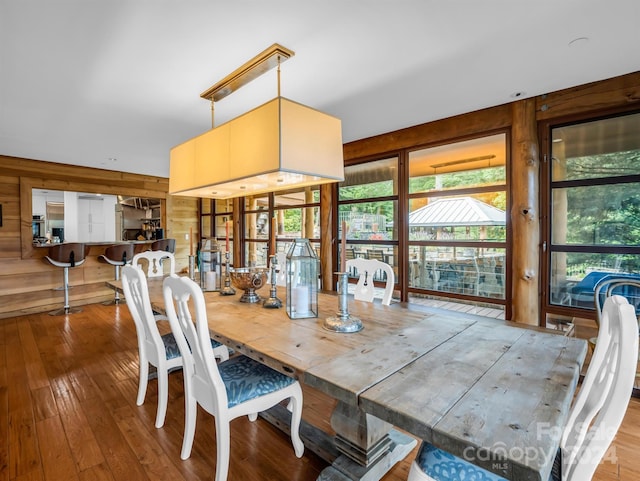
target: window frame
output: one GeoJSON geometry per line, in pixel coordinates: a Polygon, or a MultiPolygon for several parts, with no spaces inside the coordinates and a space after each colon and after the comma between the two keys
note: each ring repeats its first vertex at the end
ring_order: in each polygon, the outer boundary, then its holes
{"type": "Polygon", "coordinates": [[[540,201],[541,223],[541,242],[542,250],[540,258],[541,299],[540,326],[546,326],[558,318],[574,318],[595,319],[595,309],[578,306],[568,306],[552,302],[552,256],[557,253],[612,254],[629,254],[640,255],[640,246],[593,244],[558,244],[553,242],[553,195],[554,189],[616,185],[628,183],[640,183],[640,174],[564,180],[553,180],[552,156],[553,152],[552,133],[554,129],[632,115],[640,115],[640,110],[636,108],[624,108],[576,115],[542,121],[539,125],[541,152],[544,152],[540,166],[540,201]]]}
{"type": "Polygon", "coordinates": [[[442,298],[448,298],[487,304],[499,305],[505,308],[505,316],[509,314],[509,307],[511,300],[511,261],[511,232],[509,216],[511,202],[510,187],[510,130],[502,129],[497,131],[481,132],[472,136],[442,140],[436,143],[413,147],[406,149],[407,165],[406,170],[406,179],[407,219],[411,200],[438,197],[452,197],[491,192],[499,192],[504,191],[506,198],[505,223],[505,241],[485,241],[457,240],[452,241],[430,240],[410,240],[408,230],[410,225],[405,225],[406,247],[407,253],[405,258],[408,262],[408,252],[411,247],[435,247],[452,246],[456,248],[495,248],[504,249],[504,298],[499,298],[436,290],[420,287],[409,287],[408,273],[405,277],[407,294],[413,293],[442,298]],[[474,187],[465,187],[409,193],[410,174],[409,169],[409,153],[416,151],[450,145],[471,140],[494,136],[504,134],[505,162],[505,179],[503,183],[499,183],[474,187]]]}

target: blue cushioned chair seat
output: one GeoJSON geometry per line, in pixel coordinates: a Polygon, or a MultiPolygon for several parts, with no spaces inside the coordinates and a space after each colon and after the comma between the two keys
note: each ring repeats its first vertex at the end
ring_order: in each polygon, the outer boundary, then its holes
{"type": "Polygon", "coordinates": [[[440,449],[426,442],[423,442],[416,460],[421,469],[429,476],[439,481],[506,481],[505,479],[495,474],[489,472],[469,462],[440,449]]]}
{"type": "MultiPolygon", "coordinates": [[[[175,339],[172,333],[168,333],[161,336],[165,349],[166,355],[166,359],[168,360],[176,358],[180,356],[179,348],[175,339]]],[[[211,345],[213,349],[222,345],[220,343],[212,339],[211,339],[211,345]]]]}
{"type": "MultiPolygon", "coordinates": [[[[429,476],[439,481],[506,481],[506,479],[481,468],[434,446],[424,441],[417,456],[416,461],[420,468],[429,476]]],[[[549,481],[561,481],[561,452],[559,449],[556,455],[551,473],[549,477],[549,481]]]]}
{"type": "Polygon", "coordinates": [[[237,356],[221,363],[218,366],[220,374],[225,385],[228,399],[228,405],[230,408],[251,399],[273,392],[277,391],[294,383],[295,380],[245,356],[237,356]]]}
{"type": "Polygon", "coordinates": [[[176,358],[180,356],[180,352],[176,341],[172,333],[168,333],[161,336],[165,349],[166,355],[166,359],[168,360],[176,358]]]}

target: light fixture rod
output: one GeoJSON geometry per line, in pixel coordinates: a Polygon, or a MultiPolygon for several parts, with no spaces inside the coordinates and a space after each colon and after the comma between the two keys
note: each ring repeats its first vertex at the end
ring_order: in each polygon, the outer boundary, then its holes
{"type": "Polygon", "coordinates": [[[213,102],[218,101],[229,95],[243,86],[294,55],[294,52],[278,44],[274,44],[268,48],[205,91],[199,96],[213,102]]]}
{"type": "Polygon", "coordinates": [[[281,95],[280,84],[281,74],[280,76],[281,72],[280,66],[281,64],[280,56],[278,56],[277,61],[277,96],[280,97],[281,95]]]}

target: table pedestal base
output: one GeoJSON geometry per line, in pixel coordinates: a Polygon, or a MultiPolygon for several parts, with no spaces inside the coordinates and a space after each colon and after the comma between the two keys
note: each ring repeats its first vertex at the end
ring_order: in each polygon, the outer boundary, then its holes
{"type": "Polygon", "coordinates": [[[372,447],[366,450],[358,446],[353,444],[338,434],[337,433],[334,439],[335,444],[339,451],[355,462],[363,466],[369,466],[375,463],[376,461],[390,450],[392,442],[390,438],[386,435],[381,439],[372,447]]]}
{"type": "Polygon", "coordinates": [[[379,481],[395,464],[403,459],[413,450],[417,443],[416,439],[392,429],[388,434],[389,446],[389,450],[372,464],[366,467],[349,459],[346,455],[340,455],[333,463],[330,467],[325,468],[317,479],[317,481],[379,481]]]}
{"type": "MultiPolygon", "coordinates": [[[[399,461],[405,458],[417,445],[417,441],[412,437],[391,429],[391,425],[339,401],[332,416],[332,427],[343,434],[338,434],[334,437],[302,420],[300,428],[300,434],[305,446],[331,465],[323,470],[316,481],[378,481],[399,461]],[[348,433],[359,433],[354,436],[345,435],[342,430],[353,423],[360,425],[360,430],[347,430],[348,433]],[[369,447],[363,449],[357,439],[361,435],[368,441],[369,447]]],[[[277,405],[259,415],[286,433],[290,435],[290,413],[283,405],[277,405]]]]}

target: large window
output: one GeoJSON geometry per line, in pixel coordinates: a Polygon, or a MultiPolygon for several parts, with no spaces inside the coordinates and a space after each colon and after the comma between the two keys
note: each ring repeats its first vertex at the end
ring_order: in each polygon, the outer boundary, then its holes
{"type": "MultiPolygon", "coordinates": [[[[320,242],[320,197],[318,185],[273,193],[244,197],[239,212],[243,234],[241,241],[243,248],[241,264],[245,266],[266,266],[269,252],[269,244],[273,235],[276,240],[275,251],[286,253],[294,238],[308,238],[318,253],[320,242]]],[[[227,237],[229,250],[233,250],[233,200],[221,200],[201,199],[200,213],[202,238],[201,244],[213,239],[224,253],[227,248],[227,237]]]]}
{"type": "Polygon", "coordinates": [[[242,225],[244,226],[244,251],[245,266],[267,266],[268,244],[270,236],[271,222],[270,205],[270,194],[261,194],[256,196],[248,196],[244,198],[244,221],[242,225]]]}
{"type": "Polygon", "coordinates": [[[550,130],[550,160],[547,164],[549,224],[547,230],[548,254],[546,258],[549,279],[547,297],[547,310],[554,311],[553,307],[594,310],[594,285],[608,275],[621,275],[634,277],[640,280],[640,114],[627,115],[555,127],[550,130]]]}
{"type": "MultiPolygon", "coordinates": [[[[384,159],[345,167],[345,181],[339,184],[338,205],[339,237],[343,238],[342,226],[347,227],[346,238],[345,258],[350,259],[360,257],[379,260],[391,264],[396,274],[396,282],[398,282],[398,235],[397,231],[398,205],[398,158],[384,159]]],[[[385,278],[381,272],[373,276],[375,281],[382,282],[385,278]]],[[[353,278],[358,273],[352,272],[353,278]]]]}
{"type": "Polygon", "coordinates": [[[507,208],[506,133],[492,136],[406,152],[399,156],[350,165],[345,168],[345,181],[339,185],[338,208],[339,237],[343,238],[342,225],[347,229],[345,255],[346,259],[359,257],[379,259],[392,265],[401,294],[407,292],[409,300],[417,296],[451,297],[502,305],[506,304],[507,240],[506,212],[507,208]]]}
{"type": "Polygon", "coordinates": [[[275,252],[287,252],[291,244],[295,238],[308,238],[317,251],[319,250],[320,234],[319,191],[318,186],[312,186],[256,196],[249,196],[244,198],[244,214],[245,264],[249,266],[266,266],[269,253],[269,241],[275,237],[275,252]]]}
{"type": "MultiPolygon", "coordinates": [[[[216,242],[223,253],[227,250],[231,252],[233,248],[233,230],[232,226],[233,216],[233,204],[231,200],[200,199],[200,224],[201,238],[198,245],[210,248],[212,242],[216,242]]],[[[230,259],[234,258],[231,255],[230,259]]]]}
{"type": "Polygon", "coordinates": [[[313,186],[276,193],[273,198],[274,206],[274,215],[277,220],[276,245],[276,252],[282,252],[287,253],[295,238],[305,238],[309,239],[319,258],[320,232],[320,195],[318,186],[313,186]]]}
{"type": "Polygon", "coordinates": [[[506,297],[506,253],[507,239],[506,216],[508,205],[506,186],[506,134],[492,136],[414,151],[409,153],[409,196],[408,236],[409,268],[408,285],[411,296],[441,295],[478,300],[482,298],[493,303],[504,304],[506,297]]]}

